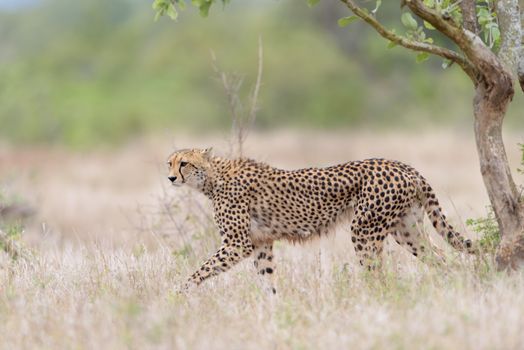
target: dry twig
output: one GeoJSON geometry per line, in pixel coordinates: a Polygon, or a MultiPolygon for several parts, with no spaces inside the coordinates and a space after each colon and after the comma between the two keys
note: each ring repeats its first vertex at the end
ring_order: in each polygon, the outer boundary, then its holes
{"type": "Polygon", "coordinates": [[[257,77],[249,98],[249,111],[246,113],[240,97],[240,91],[243,81],[243,77],[234,73],[227,73],[221,70],[218,66],[216,56],[211,50],[212,63],[213,69],[222,83],[225,92],[227,97],[232,120],[232,141],[236,142],[236,151],[231,151],[240,157],[243,155],[243,145],[256,119],[256,114],[258,110],[258,97],[260,89],[263,69],[263,47],[261,38],[259,36],[258,49],[258,62],[257,77]]]}

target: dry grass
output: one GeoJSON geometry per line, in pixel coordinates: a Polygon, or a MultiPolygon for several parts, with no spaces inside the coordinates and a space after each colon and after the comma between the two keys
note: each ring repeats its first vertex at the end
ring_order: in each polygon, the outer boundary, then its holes
{"type": "MultiPolygon", "coordinates": [[[[176,295],[174,290],[217,245],[208,204],[202,197],[164,187],[163,160],[171,145],[163,140],[128,146],[121,151],[74,155],[58,151],[13,150],[0,152],[0,164],[11,165],[0,169],[0,179],[8,191],[15,192],[39,208],[39,216],[28,226],[24,242],[33,252],[31,257],[14,262],[0,254],[0,348],[201,348],[238,349],[263,348],[286,349],[346,348],[429,349],[521,349],[524,343],[524,274],[505,275],[494,272],[491,262],[461,257],[450,252],[448,268],[421,264],[389,241],[384,272],[375,277],[358,270],[346,228],[342,228],[332,236],[302,247],[281,243],[276,246],[278,295],[270,297],[260,291],[251,261],[244,262],[230,272],[205,284],[189,296],[176,295]]],[[[434,186],[455,223],[482,214],[486,200],[477,166],[473,145],[463,135],[443,132],[423,135],[401,134],[376,136],[363,134],[325,136],[283,133],[272,135],[253,135],[246,145],[245,153],[280,166],[289,167],[326,164],[373,155],[405,160],[421,170],[434,186]]],[[[194,140],[179,137],[176,146],[214,146],[219,149],[227,143],[216,137],[194,140]]],[[[518,164],[518,151],[508,147],[513,164],[518,164]]],[[[523,141],[510,135],[508,145],[523,141]]]]}
{"type": "Polygon", "coordinates": [[[188,274],[195,261],[176,257],[167,250],[135,254],[119,250],[86,249],[42,253],[29,263],[22,262],[5,269],[0,273],[0,331],[3,348],[198,348],[244,349],[249,348],[305,349],[328,348],[376,348],[399,349],[411,348],[446,349],[518,349],[522,347],[524,320],[524,275],[505,276],[496,274],[484,267],[477,269],[471,264],[461,264],[448,270],[422,266],[414,262],[400,268],[390,267],[382,276],[374,277],[344,266],[345,257],[342,251],[318,263],[317,254],[284,248],[279,248],[278,295],[270,298],[258,289],[250,264],[243,264],[232,272],[205,285],[189,297],[173,294],[173,285],[188,274]]]}

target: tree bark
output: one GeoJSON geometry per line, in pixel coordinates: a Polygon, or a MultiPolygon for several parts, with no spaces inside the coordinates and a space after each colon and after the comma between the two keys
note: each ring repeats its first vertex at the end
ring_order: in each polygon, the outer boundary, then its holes
{"type": "Polygon", "coordinates": [[[522,36],[521,41],[521,45],[519,61],[517,69],[517,74],[520,86],[522,91],[524,92],[524,0],[520,0],[519,3],[520,8],[521,12],[521,32],[522,36]]]}
{"type": "Polygon", "coordinates": [[[501,233],[501,242],[497,252],[496,262],[500,270],[508,268],[515,269],[524,266],[524,207],[516,186],[512,178],[502,138],[502,124],[507,107],[513,95],[513,90],[509,76],[502,76],[497,86],[488,86],[481,84],[477,87],[474,102],[475,126],[475,133],[482,175],[501,233]],[[494,95],[499,96],[496,101],[492,99],[494,95]],[[503,96],[507,98],[499,98],[503,96]]]}
{"type": "Polygon", "coordinates": [[[461,12],[462,10],[464,28],[476,34],[480,33],[479,32],[479,28],[477,20],[476,11],[476,0],[463,0],[460,4],[461,12]]]}
{"type": "Polygon", "coordinates": [[[524,50],[522,47],[523,36],[520,10],[518,0],[496,0],[496,9],[499,26],[501,34],[501,43],[498,56],[504,64],[519,80],[521,86],[522,88],[522,69],[524,50]]]}

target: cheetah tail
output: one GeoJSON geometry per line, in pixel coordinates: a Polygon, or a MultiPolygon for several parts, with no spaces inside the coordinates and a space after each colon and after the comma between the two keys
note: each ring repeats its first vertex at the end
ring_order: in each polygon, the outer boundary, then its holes
{"type": "Polygon", "coordinates": [[[421,185],[420,192],[421,190],[422,203],[427,214],[434,228],[451,246],[460,251],[464,251],[470,254],[476,254],[477,250],[473,245],[471,240],[465,238],[448,223],[437,198],[431,186],[425,181],[421,185]]]}

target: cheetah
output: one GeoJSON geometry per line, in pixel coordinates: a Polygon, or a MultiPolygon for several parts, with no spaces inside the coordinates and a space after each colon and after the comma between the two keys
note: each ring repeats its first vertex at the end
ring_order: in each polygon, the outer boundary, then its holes
{"type": "Polygon", "coordinates": [[[214,213],[214,219],[221,237],[221,246],[188,280],[183,290],[199,284],[205,280],[229,269],[243,259],[254,255],[254,266],[264,282],[264,287],[275,294],[274,279],[275,265],[273,253],[273,242],[277,240],[300,242],[327,234],[345,218],[349,218],[351,237],[360,264],[369,269],[373,268],[382,251],[385,238],[390,235],[413,255],[422,258],[427,251],[423,235],[417,228],[422,223],[425,211],[436,230],[450,245],[461,251],[475,253],[470,240],[463,237],[447,222],[434,192],[426,180],[417,170],[401,162],[382,159],[366,159],[323,168],[308,168],[296,170],[281,170],[264,163],[245,158],[231,159],[213,156],[211,149],[183,149],[170,154],[167,163],[169,169],[168,180],[175,186],[186,185],[201,192],[211,200],[214,213]]]}

